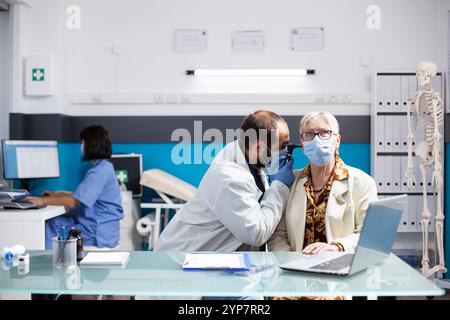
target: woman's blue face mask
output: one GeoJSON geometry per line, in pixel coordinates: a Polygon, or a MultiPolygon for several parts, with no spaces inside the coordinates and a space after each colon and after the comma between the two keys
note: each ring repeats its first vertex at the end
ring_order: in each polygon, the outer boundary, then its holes
{"type": "Polygon", "coordinates": [[[323,166],[330,162],[333,158],[335,154],[335,150],[334,141],[332,138],[325,140],[321,139],[316,135],[314,139],[310,141],[303,141],[303,152],[310,162],[319,167],[323,166]]]}

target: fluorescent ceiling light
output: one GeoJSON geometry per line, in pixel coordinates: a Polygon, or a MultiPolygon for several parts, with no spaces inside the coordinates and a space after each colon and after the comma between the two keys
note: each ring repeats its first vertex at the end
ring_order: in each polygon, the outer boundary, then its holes
{"type": "Polygon", "coordinates": [[[205,76],[303,76],[315,74],[315,70],[311,69],[197,69],[193,70],[187,70],[186,75],[205,76]]]}

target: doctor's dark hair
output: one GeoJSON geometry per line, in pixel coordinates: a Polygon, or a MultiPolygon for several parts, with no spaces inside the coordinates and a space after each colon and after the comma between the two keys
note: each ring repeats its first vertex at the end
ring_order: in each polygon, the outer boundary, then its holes
{"type": "Polygon", "coordinates": [[[105,159],[109,159],[112,154],[112,147],[108,132],[105,128],[99,125],[92,125],[83,129],[80,134],[80,138],[84,143],[84,154],[83,159],[84,161],[105,159]]]}
{"type": "Polygon", "coordinates": [[[262,140],[270,147],[272,143],[272,136],[276,131],[279,127],[278,124],[285,121],[282,117],[275,113],[270,111],[264,110],[259,110],[246,116],[243,120],[240,127],[240,131],[239,138],[242,146],[246,149],[257,140],[262,140]],[[250,133],[256,133],[254,134],[248,134],[250,133]]]}

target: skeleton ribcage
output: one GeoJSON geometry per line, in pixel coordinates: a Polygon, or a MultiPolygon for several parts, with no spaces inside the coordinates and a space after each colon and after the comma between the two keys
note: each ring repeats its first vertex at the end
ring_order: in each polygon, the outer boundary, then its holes
{"type": "Polygon", "coordinates": [[[427,92],[421,96],[418,107],[416,105],[416,127],[425,130],[425,134],[427,143],[429,147],[429,150],[433,150],[434,141],[433,138],[435,128],[434,109],[436,107],[437,117],[437,124],[438,130],[442,126],[444,119],[444,112],[442,104],[438,103],[438,100],[434,97],[432,93],[427,92]]]}

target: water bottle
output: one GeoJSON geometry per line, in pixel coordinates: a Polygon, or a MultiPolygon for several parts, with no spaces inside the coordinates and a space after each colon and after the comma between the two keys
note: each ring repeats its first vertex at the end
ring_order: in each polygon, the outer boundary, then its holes
{"type": "Polygon", "coordinates": [[[2,251],[1,257],[5,260],[8,261],[12,261],[14,257],[16,257],[19,255],[24,254],[26,250],[24,246],[19,244],[20,245],[15,245],[11,247],[5,247],[2,251]]]}

